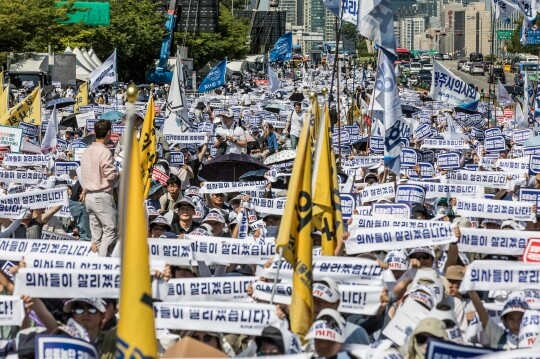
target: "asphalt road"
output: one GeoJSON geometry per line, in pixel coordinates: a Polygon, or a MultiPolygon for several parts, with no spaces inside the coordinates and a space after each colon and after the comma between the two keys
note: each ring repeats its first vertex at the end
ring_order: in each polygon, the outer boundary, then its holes
{"type": "MultiPolygon", "coordinates": [[[[445,61],[439,61],[441,64],[451,71],[460,78],[468,83],[478,87],[478,90],[485,89],[486,93],[489,88],[488,79],[488,75],[487,71],[485,76],[477,75],[472,75],[468,73],[461,71],[457,70],[457,60],[447,60],[445,61]]],[[[506,85],[514,85],[514,74],[505,71],[506,81],[506,85]]],[[[495,87],[498,84],[494,83],[495,87]]]]}

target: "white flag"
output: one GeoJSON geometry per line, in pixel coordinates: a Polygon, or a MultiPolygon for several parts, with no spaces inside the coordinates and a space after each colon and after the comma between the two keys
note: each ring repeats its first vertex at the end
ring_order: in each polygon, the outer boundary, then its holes
{"type": "Polygon", "coordinates": [[[401,165],[400,162],[400,155],[402,146],[401,137],[404,137],[404,133],[406,124],[402,119],[402,114],[401,103],[394,71],[394,66],[386,51],[381,51],[377,71],[377,80],[375,86],[380,92],[377,96],[376,101],[380,103],[384,111],[383,115],[384,133],[384,163],[394,174],[399,174],[401,165]]]}
{"type": "Polygon", "coordinates": [[[389,0],[366,0],[364,1],[359,1],[358,20],[357,29],[361,35],[362,35],[373,41],[375,44],[389,52],[393,60],[397,57],[396,50],[396,40],[394,30],[393,15],[391,6],[389,0]]]}
{"type": "Polygon", "coordinates": [[[56,106],[54,106],[53,110],[50,116],[49,123],[47,128],[41,145],[41,149],[43,153],[48,153],[51,149],[56,148],[57,144],[57,131],[58,127],[57,114],[56,106]]]}
{"type": "Polygon", "coordinates": [[[185,96],[185,86],[183,68],[179,55],[177,56],[176,63],[174,70],[169,94],[167,100],[166,113],[163,132],[168,134],[181,133],[185,132],[190,127],[191,123],[188,116],[187,104],[185,96]]]}
{"type": "Polygon", "coordinates": [[[117,81],[116,60],[116,49],[107,60],[100,66],[93,71],[88,75],[88,80],[89,78],[91,88],[94,89],[101,85],[108,84],[112,84],[117,81]]]}
{"type": "Polygon", "coordinates": [[[433,78],[430,92],[433,99],[445,103],[465,109],[476,110],[480,97],[474,86],[469,84],[450,71],[437,61],[434,61],[433,78]]]}
{"type": "Polygon", "coordinates": [[[272,70],[270,64],[268,64],[268,88],[269,96],[271,96],[276,90],[280,88],[281,84],[281,80],[280,82],[278,75],[272,70]]]}
{"type": "Polygon", "coordinates": [[[506,107],[510,106],[514,104],[514,100],[512,98],[508,93],[501,82],[499,78],[498,80],[497,89],[497,99],[501,107],[506,107]]]}

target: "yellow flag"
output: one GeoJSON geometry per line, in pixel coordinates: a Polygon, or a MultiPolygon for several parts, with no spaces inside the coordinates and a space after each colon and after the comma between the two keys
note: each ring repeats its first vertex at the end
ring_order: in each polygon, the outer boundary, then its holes
{"type": "Polygon", "coordinates": [[[140,154],[136,137],[132,136],[131,141],[132,145],[128,161],[128,169],[124,175],[129,177],[129,188],[122,187],[121,190],[125,205],[122,209],[127,212],[125,216],[124,233],[122,237],[121,281],[120,300],[120,316],[117,333],[117,352],[121,353],[121,358],[157,358],[157,346],[156,342],[149,264],[149,255],[147,243],[147,225],[143,206],[144,200],[142,190],[142,178],[140,168],[140,154]]]}
{"type": "Polygon", "coordinates": [[[282,224],[281,224],[276,243],[279,251],[283,251],[283,256],[293,267],[293,288],[290,315],[291,330],[303,338],[307,333],[313,321],[312,272],[312,220],[311,177],[312,173],[311,144],[311,125],[306,120],[299,141],[297,153],[289,186],[282,224]]]}
{"type": "Polygon", "coordinates": [[[2,90],[0,90],[0,117],[2,117],[8,111],[9,91],[9,86],[8,86],[2,90]]]}
{"type": "Polygon", "coordinates": [[[316,228],[322,232],[321,243],[323,256],[333,256],[336,246],[344,231],[338,182],[337,177],[336,159],[332,148],[330,135],[331,121],[328,107],[326,105],[324,111],[324,116],[321,122],[314,156],[315,160],[313,167],[313,223],[316,228]]]}
{"type": "Polygon", "coordinates": [[[139,142],[141,157],[141,167],[143,175],[142,179],[144,199],[147,197],[151,186],[152,174],[153,167],[157,160],[157,153],[156,140],[154,122],[155,113],[154,112],[154,101],[153,96],[150,96],[147,106],[144,122],[143,122],[140,135],[139,142]]]}
{"type": "Polygon", "coordinates": [[[35,125],[41,125],[41,100],[40,95],[42,90],[38,87],[32,91],[32,93],[0,117],[0,125],[5,125],[17,127],[21,121],[35,125]]]}
{"type": "Polygon", "coordinates": [[[4,82],[4,75],[3,71],[0,71],[0,90],[3,90],[4,82]]]}
{"type": "Polygon", "coordinates": [[[83,106],[88,105],[88,84],[89,83],[85,82],[84,83],[80,85],[76,98],[76,103],[74,106],[74,112],[78,112],[79,108],[79,106],[83,106]]]}
{"type": "Polygon", "coordinates": [[[349,109],[347,115],[347,123],[350,125],[361,119],[361,112],[356,102],[357,101],[353,99],[353,103],[352,105],[349,109]]]}

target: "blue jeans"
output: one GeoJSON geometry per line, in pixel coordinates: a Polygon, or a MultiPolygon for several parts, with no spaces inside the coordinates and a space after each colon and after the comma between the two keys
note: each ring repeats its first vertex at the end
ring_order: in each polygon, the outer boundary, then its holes
{"type": "Polygon", "coordinates": [[[83,203],[77,201],[69,200],[69,207],[71,215],[75,220],[78,228],[81,240],[89,241],[91,240],[91,236],[89,220],[89,216],[85,206],[83,203]]]}

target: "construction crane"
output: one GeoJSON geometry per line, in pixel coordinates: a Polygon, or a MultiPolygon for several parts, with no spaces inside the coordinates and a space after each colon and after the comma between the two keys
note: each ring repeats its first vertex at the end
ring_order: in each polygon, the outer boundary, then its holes
{"type": "Polygon", "coordinates": [[[161,47],[159,60],[157,66],[152,70],[147,73],[147,80],[149,83],[160,84],[164,84],[171,83],[173,72],[169,67],[168,62],[170,55],[173,38],[174,30],[176,27],[177,16],[179,8],[178,4],[178,0],[170,0],[169,6],[166,15],[166,21],[165,23],[166,33],[163,39],[161,47]]]}

